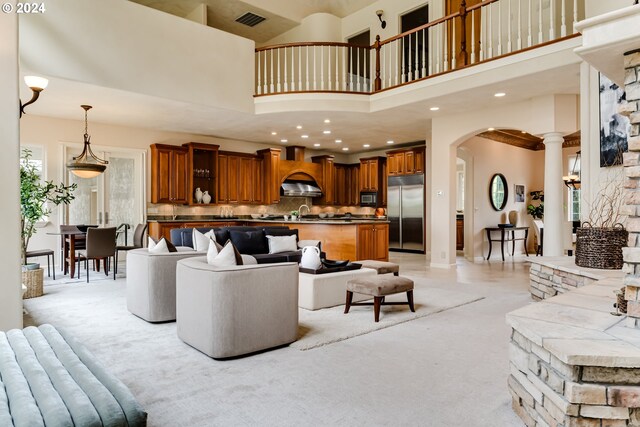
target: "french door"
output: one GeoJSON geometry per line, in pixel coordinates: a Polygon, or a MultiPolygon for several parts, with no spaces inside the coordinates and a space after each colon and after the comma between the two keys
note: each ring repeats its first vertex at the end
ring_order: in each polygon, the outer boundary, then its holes
{"type": "MultiPolygon", "coordinates": [[[[105,172],[93,178],[80,178],[66,170],[66,180],[68,184],[76,183],[78,187],[74,193],[75,198],[66,208],[66,213],[65,217],[68,224],[92,224],[105,227],[119,227],[122,231],[118,236],[118,245],[132,245],[133,231],[136,225],[143,222],[145,218],[145,178],[144,170],[146,151],[142,150],[92,146],[95,154],[99,157],[109,161],[105,172]]],[[[64,154],[65,164],[80,153],[82,146],[78,144],[64,144],[64,154]]]]}

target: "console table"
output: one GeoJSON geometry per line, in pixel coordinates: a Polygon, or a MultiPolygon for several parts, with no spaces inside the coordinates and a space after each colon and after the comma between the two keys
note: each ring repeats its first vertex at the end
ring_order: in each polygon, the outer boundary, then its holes
{"type": "Polygon", "coordinates": [[[513,242],[512,255],[513,256],[515,252],[515,242],[519,240],[524,241],[524,248],[526,256],[528,256],[527,245],[527,241],[529,226],[524,226],[522,227],[510,227],[506,228],[500,227],[485,227],[487,237],[489,244],[489,251],[486,259],[489,260],[491,255],[493,242],[497,242],[500,241],[501,247],[502,260],[505,261],[504,252],[504,248],[505,242],[513,242]],[[500,232],[500,239],[492,238],[492,232],[500,232]],[[516,232],[520,232],[524,231],[524,236],[516,237],[516,232]]]}

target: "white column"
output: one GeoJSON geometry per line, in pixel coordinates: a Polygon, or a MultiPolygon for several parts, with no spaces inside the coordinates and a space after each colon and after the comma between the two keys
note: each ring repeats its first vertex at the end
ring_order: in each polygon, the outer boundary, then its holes
{"type": "Polygon", "coordinates": [[[563,255],[563,235],[562,231],[563,217],[563,188],[562,173],[563,169],[562,164],[562,144],[564,140],[561,133],[557,132],[544,134],[545,156],[544,193],[544,223],[543,256],[559,256],[563,255]]]}
{"type": "Polygon", "coordinates": [[[0,29],[0,79],[3,95],[0,99],[0,122],[3,130],[2,149],[3,154],[0,158],[0,168],[3,178],[3,206],[0,210],[0,222],[4,225],[0,229],[0,278],[0,330],[5,330],[22,327],[21,279],[20,272],[20,250],[19,169],[19,109],[18,100],[19,96],[18,53],[18,14],[3,14],[0,29]]]}
{"type": "Polygon", "coordinates": [[[430,163],[431,184],[430,188],[431,194],[427,194],[427,202],[431,204],[430,220],[431,224],[431,267],[444,268],[451,268],[456,266],[455,238],[456,214],[455,206],[456,148],[445,142],[432,142],[431,156],[430,163]]]}

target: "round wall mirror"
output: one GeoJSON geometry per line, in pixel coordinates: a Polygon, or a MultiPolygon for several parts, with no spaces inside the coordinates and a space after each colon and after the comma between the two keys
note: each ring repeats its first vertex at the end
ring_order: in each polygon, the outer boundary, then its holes
{"type": "Polygon", "coordinates": [[[492,207],[497,211],[503,210],[506,205],[508,197],[508,190],[506,178],[501,174],[497,173],[491,178],[489,190],[489,196],[492,207]]]}

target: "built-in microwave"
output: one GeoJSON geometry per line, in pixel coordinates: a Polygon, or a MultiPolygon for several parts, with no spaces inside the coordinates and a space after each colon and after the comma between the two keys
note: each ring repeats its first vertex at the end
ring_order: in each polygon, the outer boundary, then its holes
{"type": "Polygon", "coordinates": [[[363,207],[378,207],[378,193],[376,192],[360,192],[360,206],[363,207]]]}

